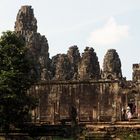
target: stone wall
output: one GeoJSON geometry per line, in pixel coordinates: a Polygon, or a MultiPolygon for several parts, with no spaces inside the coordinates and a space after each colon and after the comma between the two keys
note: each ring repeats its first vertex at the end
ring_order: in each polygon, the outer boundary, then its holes
{"type": "MultiPolygon", "coordinates": [[[[70,117],[70,108],[73,107],[77,110],[77,119],[80,121],[111,121],[112,119],[112,114],[116,117],[117,112],[114,112],[116,111],[118,95],[119,91],[119,85],[118,81],[72,81],[68,82],[64,81],[54,81],[47,83],[43,83],[39,85],[36,85],[37,89],[38,90],[32,90],[30,91],[34,91],[34,95],[36,92],[40,100],[40,110],[36,115],[36,119],[39,115],[40,117],[40,121],[44,121],[53,123],[54,122],[58,122],[63,119],[66,119],[70,117]],[[114,110],[115,107],[115,111],[114,110]]],[[[117,109],[120,111],[120,108],[117,109]]]]}

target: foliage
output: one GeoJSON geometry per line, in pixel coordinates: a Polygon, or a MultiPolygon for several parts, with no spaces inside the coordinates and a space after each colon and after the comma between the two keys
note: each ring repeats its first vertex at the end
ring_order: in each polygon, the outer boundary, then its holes
{"type": "Polygon", "coordinates": [[[28,94],[27,95],[27,91],[35,81],[35,79],[31,76],[31,72],[32,64],[27,57],[27,53],[28,49],[25,47],[25,43],[22,37],[18,36],[13,32],[10,31],[4,32],[0,39],[0,126],[8,129],[11,125],[16,127],[19,123],[23,123],[25,121],[29,121],[30,117],[28,112],[36,106],[36,99],[28,94]]]}

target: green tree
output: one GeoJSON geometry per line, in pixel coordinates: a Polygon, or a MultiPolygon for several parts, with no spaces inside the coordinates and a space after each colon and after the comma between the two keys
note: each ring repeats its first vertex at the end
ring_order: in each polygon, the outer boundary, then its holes
{"type": "Polygon", "coordinates": [[[27,52],[28,50],[26,46],[25,48],[25,43],[22,37],[16,35],[15,32],[7,31],[8,32],[4,32],[0,39],[0,127],[5,129],[9,129],[10,126],[13,126],[18,127],[18,125],[23,123],[24,122],[29,121],[30,117],[29,112],[35,107],[37,103],[35,98],[27,93],[27,90],[33,85],[36,80],[31,74],[32,64],[28,58],[27,57],[27,52]]]}

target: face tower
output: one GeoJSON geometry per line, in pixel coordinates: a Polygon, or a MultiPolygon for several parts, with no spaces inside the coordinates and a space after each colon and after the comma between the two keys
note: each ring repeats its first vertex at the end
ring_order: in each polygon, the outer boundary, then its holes
{"type": "Polygon", "coordinates": [[[105,55],[103,65],[103,69],[102,78],[105,79],[120,79],[122,78],[121,63],[119,56],[115,49],[109,49],[105,55]]]}
{"type": "Polygon", "coordinates": [[[19,10],[16,18],[15,27],[15,31],[18,35],[22,36],[25,40],[26,45],[29,50],[27,56],[30,60],[32,60],[34,67],[33,65],[32,71],[31,69],[33,75],[36,76],[40,80],[47,80],[48,78],[48,73],[49,55],[48,50],[49,48],[48,43],[46,37],[41,35],[41,34],[37,32],[37,21],[35,17],[34,16],[34,12],[31,6],[24,5],[26,6],[22,6],[20,10],[19,10]]]}

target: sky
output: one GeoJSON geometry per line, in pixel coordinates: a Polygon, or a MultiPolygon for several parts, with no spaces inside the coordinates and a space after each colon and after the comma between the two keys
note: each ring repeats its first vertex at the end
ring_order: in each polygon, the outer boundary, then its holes
{"type": "Polygon", "coordinates": [[[108,49],[115,49],[118,53],[121,60],[122,66],[122,70],[123,76],[130,80],[132,79],[132,64],[136,63],[140,63],[140,0],[0,0],[0,34],[4,31],[10,30],[14,30],[14,25],[16,20],[16,16],[19,10],[22,5],[31,5],[34,10],[34,14],[37,20],[38,32],[46,36],[49,44],[49,52],[51,57],[59,53],[67,53],[67,51],[70,46],[77,45],[79,49],[80,53],[82,53],[86,46],[93,47],[98,57],[100,63],[101,69],[103,62],[104,56],[108,49]]]}

